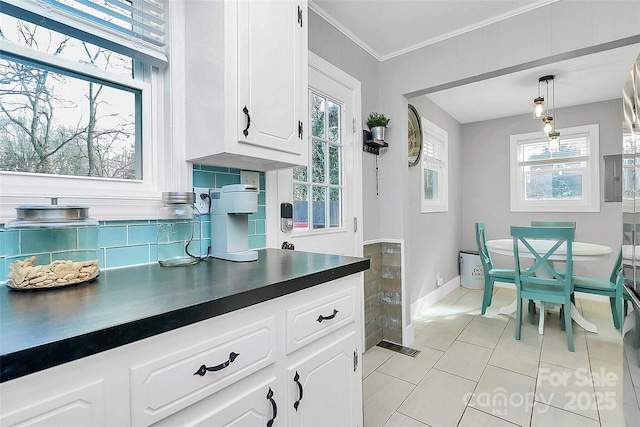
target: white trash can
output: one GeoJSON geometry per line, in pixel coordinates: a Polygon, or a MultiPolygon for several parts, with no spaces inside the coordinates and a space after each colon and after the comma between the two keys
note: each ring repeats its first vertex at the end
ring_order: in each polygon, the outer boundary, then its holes
{"type": "Polygon", "coordinates": [[[478,251],[466,250],[461,250],[459,257],[460,274],[461,286],[468,289],[484,289],[484,275],[483,268],[478,251]]]}

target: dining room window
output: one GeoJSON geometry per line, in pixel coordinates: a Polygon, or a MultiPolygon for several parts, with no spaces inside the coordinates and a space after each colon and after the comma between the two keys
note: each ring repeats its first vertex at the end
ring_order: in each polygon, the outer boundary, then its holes
{"type": "Polygon", "coordinates": [[[422,171],[421,178],[422,182],[421,209],[421,213],[444,212],[448,211],[448,133],[443,129],[423,117],[422,118],[423,142],[422,171]]]}
{"type": "Polygon", "coordinates": [[[512,135],[510,140],[511,176],[511,211],[518,212],[600,212],[599,159],[599,124],[560,129],[560,150],[552,152],[548,147],[548,138],[540,132],[512,135]]]}

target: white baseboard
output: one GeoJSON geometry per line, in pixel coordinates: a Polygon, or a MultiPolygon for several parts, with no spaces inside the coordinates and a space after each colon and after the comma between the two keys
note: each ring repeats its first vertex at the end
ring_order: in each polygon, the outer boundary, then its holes
{"type": "Polygon", "coordinates": [[[415,336],[415,332],[414,327],[412,323],[410,323],[403,328],[403,334],[402,341],[404,346],[409,346],[413,343],[415,336]]]}
{"type": "Polygon", "coordinates": [[[411,305],[411,319],[415,318],[416,316],[435,304],[446,296],[460,286],[460,276],[458,276],[421,298],[411,305]]]}

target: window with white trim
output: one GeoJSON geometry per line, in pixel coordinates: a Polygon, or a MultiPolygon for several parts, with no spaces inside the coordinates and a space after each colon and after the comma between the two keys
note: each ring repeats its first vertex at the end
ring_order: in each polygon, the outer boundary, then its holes
{"type": "Polygon", "coordinates": [[[165,51],[165,2],[161,0],[0,0],[2,26],[0,60],[0,163],[0,221],[14,216],[13,207],[26,201],[46,202],[46,197],[57,197],[64,200],[87,201],[92,208],[92,215],[99,219],[149,218],[157,209],[157,201],[170,178],[159,173],[172,157],[164,133],[165,104],[163,94],[168,61],[165,51]]]}
{"type": "Polygon", "coordinates": [[[309,167],[305,166],[293,168],[293,220],[294,228],[297,232],[312,231],[333,230],[343,227],[343,194],[344,190],[343,175],[343,142],[342,127],[343,105],[327,96],[310,90],[309,94],[311,133],[312,138],[309,167]]]}
{"type": "Polygon", "coordinates": [[[512,135],[510,139],[511,211],[532,212],[600,212],[599,157],[599,125],[595,124],[568,128],[560,129],[560,149],[556,152],[550,152],[548,148],[548,138],[540,132],[512,135]]]}
{"type": "Polygon", "coordinates": [[[423,142],[422,167],[421,181],[422,179],[421,213],[438,212],[444,212],[448,211],[448,133],[443,129],[423,117],[422,118],[423,142]]]}

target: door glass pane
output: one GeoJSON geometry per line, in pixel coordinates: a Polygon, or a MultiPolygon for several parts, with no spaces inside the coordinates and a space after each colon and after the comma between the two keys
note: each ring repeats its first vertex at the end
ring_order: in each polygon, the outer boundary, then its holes
{"type": "Polygon", "coordinates": [[[329,146],[329,183],[332,185],[341,185],[340,152],[340,147],[336,146],[329,146]]]}
{"type": "Polygon", "coordinates": [[[340,110],[340,106],[330,101],[327,102],[328,118],[328,140],[332,142],[340,142],[340,116],[341,118],[340,110]]]}
{"type": "Polygon", "coordinates": [[[313,229],[318,229],[325,228],[326,220],[326,187],[319,187],[313,186],[313,213],[313,229]]]}
{"type": "Polygon", "coordinates": [[[325,138],[325,98],[315,94],[312,95],[311,106],[312,132],[312,136],[321,138],[325,138]]]}
{"type": "Polygon", "coordinates": [[[325,144],[320,140],[314,139],[312,145],[312,183],[325,183],[325,144]]]}
{"type": "Polygon", "coordinates": [[[294,228],[303,229],[308,228],[309,216],[308,208],[309,206],[309,187],[305,185],[301,185],[295,184],[294,189],[293,208],[294,212],[293,214],[294,228]]]}
{"type": "Polygon", "coordinates": [[[330,188],[329,191],[329,202],[330,200],[329,207],[330,222],[329,226],[332,228],[341,226],[341,190],[337,188],[330,188]]]}
{"type": "Polygon", "coordinates": [[[293,177],[294,181],[303,182],[307,182],[308,180],[307,167],[305,166],[301,166],[299,167],[295,167],[293,170],[293,177]]]}

